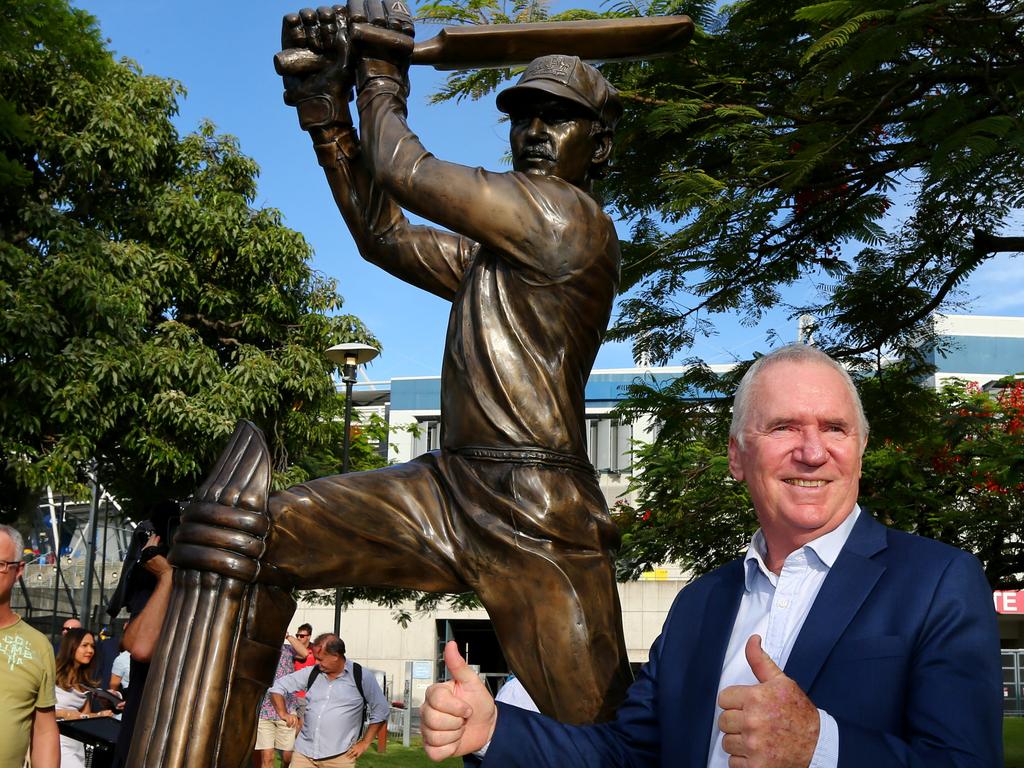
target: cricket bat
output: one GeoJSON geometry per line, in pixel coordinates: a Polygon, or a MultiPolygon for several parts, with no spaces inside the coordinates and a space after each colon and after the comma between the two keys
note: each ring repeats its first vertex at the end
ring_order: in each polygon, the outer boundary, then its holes
{"type": "MultiPolygon", "coordinates": [[[[603,61],[652,58],[670,55],[681,49],[692,37],[694,26],[688,15],[635,17],[541,23],[446,26],[436,36],[413,45],[410,38],[411,62],[418,65],[431,65],[440,70],[453,70],[502,67],[527,64],[536,57],[557,53],[578,56],[582,59],[603,61]]],[[[295,48],[279,52],[274,58],[275,68],[280,75],[300,75],[318,71],[328,64],[327,58],[307,49],[295,48]]],[[[372,44],[378,35],[388,35],[385,44],[395,45],[393,35],[367,24],[359,24],[352,27],[354,40],[372,44]]]]}

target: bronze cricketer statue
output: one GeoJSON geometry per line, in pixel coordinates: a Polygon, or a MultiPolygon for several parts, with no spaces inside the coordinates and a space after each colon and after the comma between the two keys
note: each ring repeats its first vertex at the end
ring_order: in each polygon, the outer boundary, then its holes
{"type": "MultiPolygon", "coordinates": [[[[608,164],[613,131],[623,112],[619,94],[596,69],[572,55],[546,55],[531,62],[516,85],[498,94],[498,108],[509,115],[513,172],[495,173],[438,160],[425,149],[407,124],[408,66],[413,53],[411,16],[401,1],[350,0],[349,4],[286,16],[278,68],[285,73],[285,97],[310,137],[342,215],[363,257],[404,280],[452,302],[442,369],[442,448],[405,464],[316,480],[270,494],[270,459],[261,433],[244,422],[184,515],[170,557],[177,570],[161,651],[151,669],[128,764],[135,768],[241,767],[249,759],[261,695],[272,680],[281,640],[294,608],[291,589],[336,586],[390,586],[447,592],[476,591],[489,613],[506,657],[542,711],[567,723],[609,719],[631,682],[611,554],[619,541],[586,451],[584,388],[609,318],[618,283],[619,244],[611,221],[591,194],[591,185],[608,164]],[[443,230],[409,224],[403,208],[443,226],[443,230]],[[355,85],[360,133],[353,128],[348,104],[355,85]]],[[[536,45],[497,47],[478,41],[474,61],[513,60],[536,45]]],[[[560,41],[568,51],[594,31],[586,23],[560,41]]],[[[613,34],[606,45],[621,48],[624,40],[613,34]]],[[[686,38],[693,24],[681,16],[686,38]]]]}

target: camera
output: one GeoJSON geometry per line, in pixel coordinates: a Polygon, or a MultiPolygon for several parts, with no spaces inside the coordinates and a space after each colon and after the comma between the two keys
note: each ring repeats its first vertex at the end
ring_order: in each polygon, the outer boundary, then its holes
{"type": "Polygon", "coordinates": [[[107,614],[115,619],[123,607],[128,606],[130,611],[138,596],[145,594],[147,600],[157,581],[143,566],[149,560],[158,555],[167,556],[173,536],[180,523],[180,508],[177,502],[168,500],[155,504],[150,508],[148,517],[137,525],[133,533],[124,562],[124,567],[117,587],[107,607],[107,614]],[[145,546],[153,534],[160,536],[160,544],[153,546],[145,546]]]}

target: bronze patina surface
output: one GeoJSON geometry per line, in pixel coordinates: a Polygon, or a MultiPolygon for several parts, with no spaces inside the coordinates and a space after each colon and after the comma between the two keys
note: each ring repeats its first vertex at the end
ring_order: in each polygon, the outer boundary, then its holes
{"type": "Polygon", "coordinates": [[[261,433],[242,422],[210,477],[187,508],[170,557],[178,570],[161,652],[150,673],[129,765],[152,767],[243,766],[250,757],[261,695],[271,680],[282,638],[294,607],[289,592],[297,587],[390,586],[449,592],[475,590],[488,611],[506,658],[542,711],[570,724],[611,718],[630,681],[612,558],[618,537],[587,454],[583,391],[609,319],[618,281],[619,244],[611,221],[591,194],[592,180],[603,172],[622,107],[617,92],[594,68],[569,55],[537,58],[497,103],[510,117],[513,172],[495,173],[438,160],[425,149],[406,123],[412,21],[404,5],[352,2],[286,16],[281,48],[309,51],[327,66],[285,76],[285,97],[308,132],[337,204],[362,256],[393,275],[452,302],[442,369],[442,448],[405,464],[321,479],[270,494],[270,459],[261,433]],[[360,133],[353,128],[347,104],[356,85],[360,133]],[[412,225],[405,209],[445,228],[412,225]]]}

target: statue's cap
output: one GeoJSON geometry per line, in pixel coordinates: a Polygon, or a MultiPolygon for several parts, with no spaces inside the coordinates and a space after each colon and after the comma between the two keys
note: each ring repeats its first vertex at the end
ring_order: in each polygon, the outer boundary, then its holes
{"type": "Polygon", "coordinates": [[[540,92],[562,98],[584,107],[604,124],[609,129],[614,129],[622,115],[623,109],[619,93],[597,69],[575,56],[556,54],[537,58],[530,63],[515,85],[499,93],[495,102],[499,110],[508,114],[514,104],[534,92],[540,92]]]}

